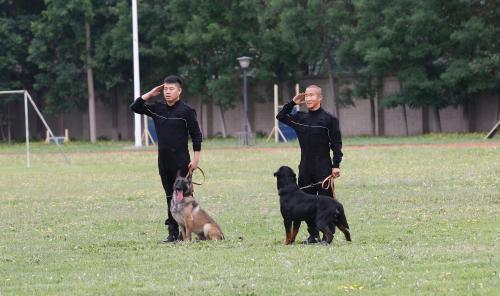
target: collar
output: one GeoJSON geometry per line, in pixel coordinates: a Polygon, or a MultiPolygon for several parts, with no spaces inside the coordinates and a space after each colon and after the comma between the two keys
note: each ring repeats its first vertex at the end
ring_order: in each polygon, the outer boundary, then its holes
{"type": "Polygon", "coordinates": [[[289,184],[288,184],[283,187],[279,189],[279,195],[281,195],[285,194],[299,190],[299,188],[297,184],[293,183],[289,184]]]}
{"type": "Polygon", "coordinates": [[[169,105],[164,99],[164,104],[165,104],[167,108],[173,108],[179,105],[181,101],[180,99],[177,101],[172,105],[169,105]]]}
{"type": "Polygon", "coordinates": [[[324,109],[320,106],[317,110],[311,111],[313,110],[308,110],[308,114],[309,113],[312,115],[318,114],[322,112],[323,110],[324,109]]]}

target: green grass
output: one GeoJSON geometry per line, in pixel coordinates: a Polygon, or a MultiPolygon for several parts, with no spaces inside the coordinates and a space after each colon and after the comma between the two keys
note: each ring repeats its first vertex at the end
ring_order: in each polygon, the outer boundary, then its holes
{"type": "MultiPolygon", "coordinates": [[[[448,133],[441,134],[430,134],[405,137],[373,137],[367,136],[343,137],[343,143],[347,146],[397,145],[447,144],[466,143],[476,144],[489,143],[500,143],[500,136],[485,140],[485,134],[481,133],[470,133],[466,134],[448,133]]],[[[72,141],[61,146],[65,152],[90,152],[105,151],[134,150],[133,141],[100,141],[94,144],[87,141],[72,141]]],[[[237,138],[227,137],[229,138],[217,138],[205,140],[203,144],[203,149],[234,148],[240,148],[237,138]]],[[[297,147],[298,143],[295,139],[287,143],[274,143],[274,139],[268,142],[266,137],[258,137],[256,140],[256,146],[266,148],[297,147]]],[[[19,140],[10,145],[0,141],[0,153],[23,153],[26,148],[25,142],[19,140]]],[[[30,143],[31,152],[56,153],[61,150],[54,144],[48,145],[43,142],[39,142],[35,141],[30,143]]],[[[148,148],[143,147],[142,150],[155,150],[156,148],[152,146],[148,148]]]]}
{"type": "MultiPolygon", "coordinates": [[[[67,165],[54,153],[32,153],[32,169],[26,169],[22,144],[0,146],[0,295],[43,294],[122,294],[230,295],[239,294],[272,295],[339,294],[404,295],[408,294],[497,295],[500,288],[499,259],[500,207],[500,144],[496,139],[491,146],[376,146],[360,149],[348,146],[371,144],[417,144],[484,143],[480,135],[432,136],[406,138],[346,138],[342,176],[336,183],[337,195],[344,205],[354,241],[348,244],[338,233],[331,246],[282,245],[284,234],[273,172],[282,164],[297,168],[299,157],[297,143],[280,146],[258,142],[259,146],[276,149],[230,149],[235,140],[206,141],[200,165],[207,174],[206,184],[195,188],[200,203],[220,224],[228,240],[221,242],[197,242],[166,245],[157,243],[167,235],[163,223],[166,206],[156,167],[155,150],[135,151],[122,149],[132,143],[100,143],[95,146],[84,143],[66,145],[72,165],[67,165]]],[[[38,152],[54,152],[56,147],[33,143],[38,152]]],[[[299,232],[298,240],[307,238],[304,225],[299,232]]]]}

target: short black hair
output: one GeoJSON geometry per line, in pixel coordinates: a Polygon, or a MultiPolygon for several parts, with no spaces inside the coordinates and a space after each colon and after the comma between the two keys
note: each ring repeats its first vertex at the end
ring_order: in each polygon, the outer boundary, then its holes
{"type": "Polygon", "coordinates": [[[170,75],[166,77],[165,76],[164,83],[170,83],[172,84],[177,83],[181,87],[183,86],[183,82],[181,78],[178,76],[174,75],[170,75]]]}

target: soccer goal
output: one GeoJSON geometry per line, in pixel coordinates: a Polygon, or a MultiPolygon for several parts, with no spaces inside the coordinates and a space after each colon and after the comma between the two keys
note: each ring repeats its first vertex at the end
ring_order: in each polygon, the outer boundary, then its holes
{"type": "Polygon", "coordinates": [[[499,120],[488,133],[485,137],[485,139],[490,139],[494,137],[497,132],[500,128],[500,120],[499,120]]]}
{"type": "MultiPolygon", "coordinates": [[[[0,91],[0,95],[8,95],[19,94],[23,95],[24,99],[24,106],[25,128],[26,152],[26,159],[27,167],[29,168],[31,167],[30,156],[30,152],[29,129],[28,102],[30,103],[47,130],[47,131],[51,137],[55,138],[54,134],[36,105],[34,101],[28,91],[24,90],[11,90],[7,91],[0,91]]],[[[55,142],[59,149],[62,156],[67,164],[71,164],[63,149],[59,142],[55,140],[55,142]]]]}

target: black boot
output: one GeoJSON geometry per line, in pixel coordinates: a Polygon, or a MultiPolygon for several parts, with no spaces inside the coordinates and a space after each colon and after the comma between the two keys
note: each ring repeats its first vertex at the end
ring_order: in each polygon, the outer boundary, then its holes
{"type": "Polygon", "coordinates": [[[320,242],[320,240],[319,236],[310,235],[304,242],[303,240],[303,244],[314,244],[320,242]]]}
{"type": "Polygon", "coordinates": [[[177,235],[173,233],[170,233],[163,241],[162,239],[162,243],[170,243],[175,242],[179,240],[179,236],[177,233],[177,235]]]}

